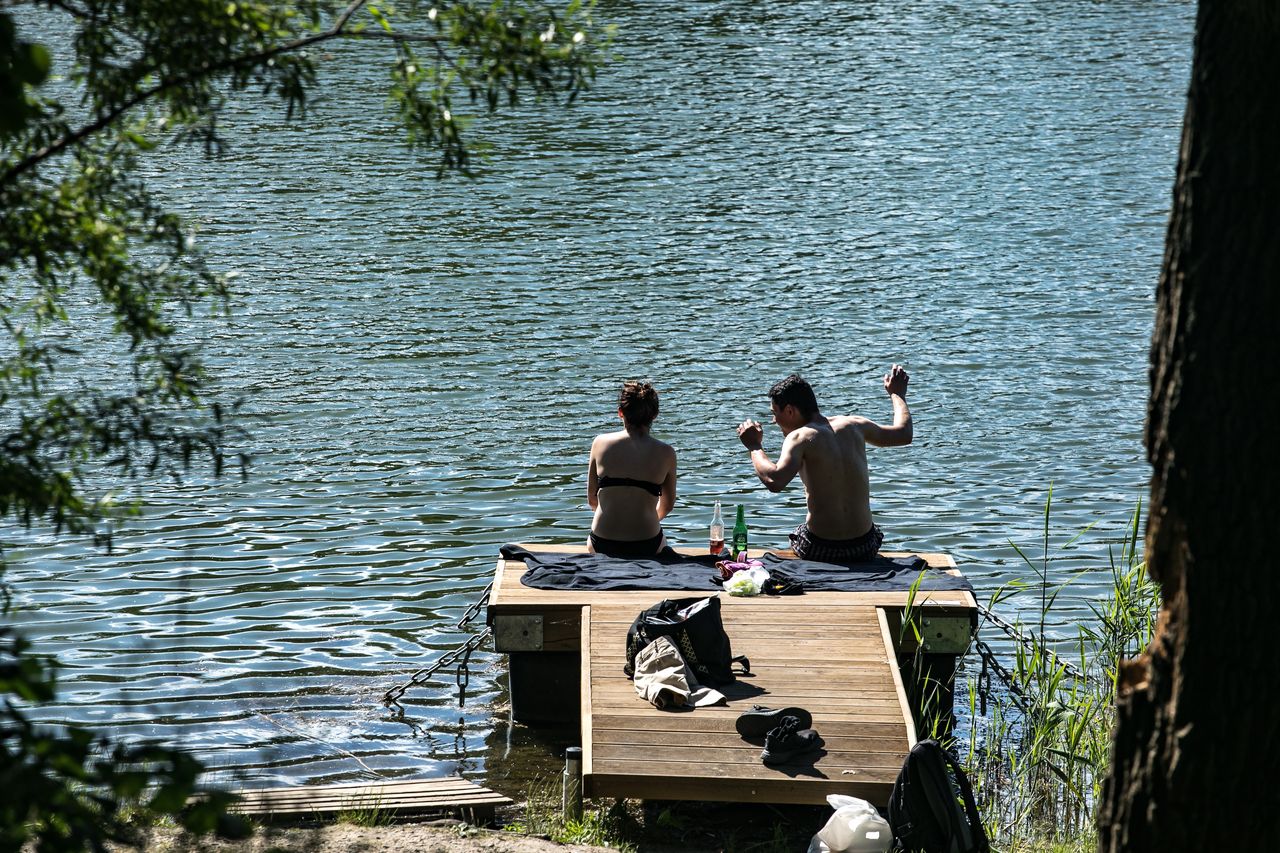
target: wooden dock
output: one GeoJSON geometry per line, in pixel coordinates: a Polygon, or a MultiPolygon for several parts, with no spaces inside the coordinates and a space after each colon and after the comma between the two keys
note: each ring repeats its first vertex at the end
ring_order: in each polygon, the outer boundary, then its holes
{"type": "MultiPolygon", "coordinates": [[[[722,618],[735,654],[750,657],[751,674],[722,689],[730,703],[684,712],[660,711],[639,697],[623,671],[626,631],[638,612],[661,599],[715,594],[695,592],[536,590],[518,583],[525,564],[500,559],[488,610],[499,651],[511,652],[513,708],[519,683],[515,667],[528,668],[540,652],[550,660],[573,661],[579,680],[577,695],[583,754],[584,795],[649,799],[822,804],[829,793],[846,793],[883,805],[916,732],[898,664],[897,618],[906,601],[905,592],[809,592],[802,596],[738,598],[722,595],[722,618]],[[788,765],[766,767],[759,759],[763,741],[746,742],[735,733],[734,720],[754,703],[770,707],[799,706],[809,710],[826,747],[788,765]]],[[[967,626],[977,605],[970,592],[920,592],[914,605],[939,616],[933,623],[963,619],[967,626]]],[[[934,568],[954,572],[954,562],[945,554],[920,555],[934,568]]],[[[527,546],[531,550],[567,552],[572,549],[527,546]]],[[[554,689],[554,669],[545,689],[554,689]]],[[[540,682],[526,675],[525,684],[540,682]]]]}
{"type": "Polygon", "coordinates": [[[512,804],[509,798],[456,776],[439,778],[363,783],[236,790],[232,793],[238,798],[229,811],[264,820],[330,819],[342,813],[350,813],[392,818],[441,814],[451,814],[476,824],[491,822],[497,807],[512,804]]]}

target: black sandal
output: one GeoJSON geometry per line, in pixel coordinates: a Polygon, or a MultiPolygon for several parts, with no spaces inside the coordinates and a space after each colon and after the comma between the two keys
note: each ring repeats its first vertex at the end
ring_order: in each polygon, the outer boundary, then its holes
{"type": "Polygon", "coordinates": [[[795,717],[801,729],[809,729],[812,724],[811,714],[807,710],[796,707],[774,709],[754,704],[751,709],[740,715],[735,722],[735,727],[740,736],[744,738],[761,737],[779,725],[784,717],[795,717]]]}

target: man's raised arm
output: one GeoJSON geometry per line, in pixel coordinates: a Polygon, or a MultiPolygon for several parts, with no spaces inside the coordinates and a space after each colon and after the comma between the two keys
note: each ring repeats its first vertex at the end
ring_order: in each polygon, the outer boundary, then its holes
{"type": "Polygon", "coordinates": [[[884,378],[884,387],[891,399],[894,411],[893,426],[884,426],[866,419],[860,419],[859,427],[865,440],[870,444],[883,447],[903,446],[911,443],[913,439],[913,431],[911,414],[905,398],[910,377],[900,365],[894,364],[884,378]]]}

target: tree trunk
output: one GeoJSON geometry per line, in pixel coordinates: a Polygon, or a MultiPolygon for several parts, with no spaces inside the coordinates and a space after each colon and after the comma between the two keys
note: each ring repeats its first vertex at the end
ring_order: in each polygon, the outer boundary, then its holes
{"type": "Polygon", "coordinates": [[[1099,809],[1101,851],[1280,850],[1280,786],[1272,777],[1280,768],[1280,713],[1273,692],[1280,683],[1280,629],[1280,587],[1280,426],[1274,417],[1280,382],[1280,96],[1280,5],[1272,0],[1202,0],[1197,17],[1193,67],[1162,273],[1158,285],[1146,442],[1154,474],[1145,549],[1150,573],[1163,587],[1159,629],[1146,654],[1126,666],[1119,693],[1111,772],[1099,809]]]}

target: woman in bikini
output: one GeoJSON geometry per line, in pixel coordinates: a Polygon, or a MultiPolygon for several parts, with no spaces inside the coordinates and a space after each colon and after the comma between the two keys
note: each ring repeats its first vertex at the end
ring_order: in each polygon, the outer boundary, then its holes
{"type": "Polygon", "coordinates": [[[618,400],[618,415],[623,423],[623,430],[598,435],[591,445],[587,491],[588,503],[595,513],[588,543],[588,552],[617,557],[646,557],[656,555],[666,544],[660,521],[672,510],[676,496],[676,455],[673,448],[650,435],[651,424],[659,412],[658,393],[648,382],[627,381],[622,387],[618,400]]]}

